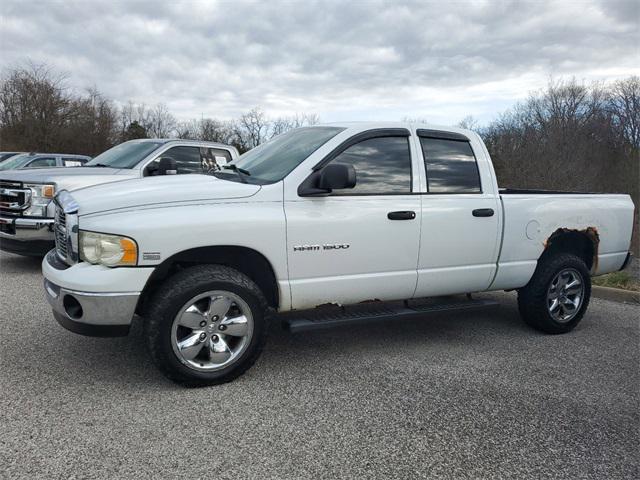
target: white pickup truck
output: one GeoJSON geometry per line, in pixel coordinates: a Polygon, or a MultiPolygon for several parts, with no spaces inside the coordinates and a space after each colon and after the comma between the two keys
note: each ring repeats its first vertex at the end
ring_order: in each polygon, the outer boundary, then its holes
{"type": "Polygon", "coordinates": [[[71,331],[88,335],[110,336],[127,334],[135,313],[143,317],[145,341],[156,364],[170,379],[188,385],[206,385],[229,381],[250,368],[263,348],[269,319],[281,319],[294,331],[421,314],[430,311],[484,306],[489,302],[445,296],[493,290],[518,290],[519,309],[526,323],[548,333],[570,332],[582,318],[590,300],[590,276],[625,268],[632,234],[634,207],[628,195],[605,195],[534,191],[499,190],[489,154],[479,136],[471,131],[405,123],[359,123],[305,127],[285,133],[247,153],[213,176],[195,175],[158,177],[97,186],[57,194],[56,247],[43,261],[46,294],[58,322],[71,331]]]}
{"type": "MultiPolygon", "coordinates": [[[[52,200],[57,191],[72,190],[93,185],[151,176],[164,175],[168,172],[180,174],[211,172],[218,169],[239,156],[235,147],[212,142],[177,139],[140,139],[122,143],[104,152],[81,167],[24,169],[3,171],[0,166],[0,250],[22,255],[42,257],[54,247],[53,223],[55,207],[52,200]]],[[[57,160],[49,156],[37,155],[45,160],[57,160]]]]}

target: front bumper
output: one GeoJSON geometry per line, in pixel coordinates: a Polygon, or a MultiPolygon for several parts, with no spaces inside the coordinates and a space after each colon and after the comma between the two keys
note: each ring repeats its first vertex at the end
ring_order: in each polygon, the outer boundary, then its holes
{"type": "Polygon", "coordinates": [[[148,268],[110,269],[93,265],[80,264],[70,267],[58,260],[54,250],[45,257],[43,263],[44,285],[46,297],[53,310],[54,317],[65,328],[79,334],[93,336],[121,336],[128,334],[142,288],[152,270],[148,268]],[[132,291],[112,291],[112,289],[130,286],[132,280],[140,286],[132,291]],[[85,283],[86,287],[79,289],[77,283],[90,276],[92,281],[85,283]],[[123,281],[123,277],[129,277],[127,282],[123,281]],[[87,286],[95,291],[86,291],[87,286]]]}
{"type": "Polygon", "coordinates": [[[53,228],[54,220],[51,218],[40,218],[36,219],[20,217],[16,218],[8,217],[0,217],[0,249],[6,251],[23,255],[43,256],[54,246],[54,239],[53,228]]]}

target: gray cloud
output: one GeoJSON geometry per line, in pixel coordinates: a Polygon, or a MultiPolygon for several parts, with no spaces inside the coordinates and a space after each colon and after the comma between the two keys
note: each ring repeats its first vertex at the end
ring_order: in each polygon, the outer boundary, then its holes
{"type": "Polygon", "coordinates": [[[307,111],[319,112],[323,120],[380,118],[397,119],[403,116],[421,116],[438,121],[454,121],[469,113],[485,118],[544,84],[549,76],[574,75],[580,79],[604,79],[638,73],[639,7],[636,1],[511,2],[507,1],[453,2],[226,2],[37,2],[5,0],[2,4],[1,49],[0,66],[5,67],[30,59],[69,72],[71,84],[82,87],[96,86],[110,97],[120,101],[164,102],[181,117],[205,115],[229,117],[258,104],[273,114],[307,111]]]}

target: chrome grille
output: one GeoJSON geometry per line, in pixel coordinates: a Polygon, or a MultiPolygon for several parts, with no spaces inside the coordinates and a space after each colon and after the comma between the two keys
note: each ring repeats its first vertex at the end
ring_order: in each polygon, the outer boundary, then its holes
{"type": "Polygon", "coordinates": [[[22,212],[30,206],[31,194],[31,190],[27,188],[23,188],[21,183],[17,182],[12,182],[4,180],[0,180],[0,213],[4,215],[22,216],[22,212]]]}
{"type": "Polygon", "coordinates": [[[68,256],[66,220],[66,215],[62,207],[56,206],[54,229],[56,251],[58,255],[62,260],[67,261],[68,256]]]}

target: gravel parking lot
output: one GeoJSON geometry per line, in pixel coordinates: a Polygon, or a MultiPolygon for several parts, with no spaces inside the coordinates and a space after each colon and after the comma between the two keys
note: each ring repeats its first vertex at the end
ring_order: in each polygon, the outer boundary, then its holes
{"type": "Polygon", "coordinates": [[[293,335],[274,328],[263,356],[249,372],[233,383],[206,389],[184,389],[168,382],[153,366],[144,351],[140,327],[123,339],[98,339],[68,333],[56,324],[43,297],[39,262],[3,253],[0,257],[2,330],[0,364],[0,477],[81,478],[131,477],[142,478],[419,478],[639,478],[639,307],[594,299],[586,318],[572,334],[551,337],[531,330],[519,320],[514,294],[495,294],[501,308],[470,314],[434,315],[420,319],[293,335]]]}

